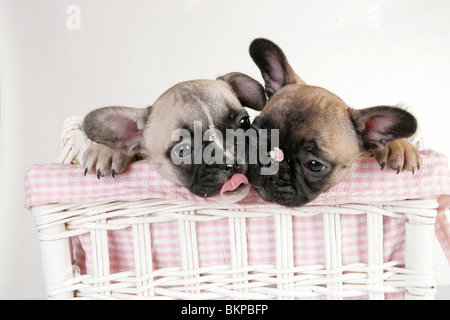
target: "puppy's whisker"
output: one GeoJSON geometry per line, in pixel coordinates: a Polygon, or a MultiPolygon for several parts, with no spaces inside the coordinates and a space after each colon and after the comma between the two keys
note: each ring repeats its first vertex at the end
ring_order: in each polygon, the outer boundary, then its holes
{"type": "Polygon", "coordinates": [[[155,169],[160,169],[162,166],[162,164],[157,162],[147,162],[150,163],[154,168],[155,169]]]}

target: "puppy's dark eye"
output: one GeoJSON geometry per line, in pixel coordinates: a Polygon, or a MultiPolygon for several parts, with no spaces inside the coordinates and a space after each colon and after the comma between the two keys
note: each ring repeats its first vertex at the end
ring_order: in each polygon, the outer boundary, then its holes
{"type": "Polygon", "coordinates": [[[321,162],[314,160],[308,161],[305,165],[306,168],[311,171],[317,173],[323,172],[327,167],[323,164],[321,162]]]}
{"type": "Polygon", "coordinates": [[[246,116],[242,118],[239,121],[239,128],[243,129],[247,129],[250,128],[251,122],[250,124],[250,120],[248,116],[246,116]]]}
{"type": "Polygon", "coordinates": [[[187,157],[191,155],[191,147],[190,145],[186,143],[182,143],[175,146],[172,150],[174,156],[178,158],[182,158],[187,157]]]}

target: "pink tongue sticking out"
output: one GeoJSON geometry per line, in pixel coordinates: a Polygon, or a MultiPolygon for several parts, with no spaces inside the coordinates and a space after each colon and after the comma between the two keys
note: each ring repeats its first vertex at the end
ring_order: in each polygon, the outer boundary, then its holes
{"type": "Polygon", "coordinates": [[[242,174],[234,174],[230,179],[230,180],[225,183],[222,187],[220,191],[220,195],[223,195],[225,192],[230,191],[236,190],[241,184],[248,184],[248,180],[247,177],[242,174]]]}

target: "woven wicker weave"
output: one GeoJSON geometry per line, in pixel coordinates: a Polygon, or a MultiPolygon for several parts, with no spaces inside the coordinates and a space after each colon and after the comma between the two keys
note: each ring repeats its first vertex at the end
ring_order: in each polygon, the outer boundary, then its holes
{"type": "MultiPolygon", "coordinates": [[[[32,207],[32,214],[36,222],[48,298],[143,299],[222,299],[227,298],[250,299],[291,299],[298,298],[321,299],[363,298],[374,299],[385,299],[387,294],[404,293],[405,298],[412,299],[433,298],[436,292],[433,251],[434,226],[438,204],[436,198],[396,201],[377,204],[343,204],[330,206],[310,205],[292,209],[241,207],[237,208],[186,203],[175,200],[147,199],[132,202],[122,201],[72,204],[49,204],[32,207]],[[323,231],[325,247],[325,264],[315,265],[294,265],[293,218],[306,216],[321,216],[323,220],[323,231]],[[199,261],[197,237],[197,223],[224,219],[228,221],[229,243],[232,263],[201,267],[199,261]],[[256,217],[272,217],[275,222],[276,264],[249,265],[247,257],[247,219],[256,217]],[[181,266],[162,268],[155,268],[152,255],[151,224],[176,220],[178,224],[182,262],[181,266]],[[341,215],[366,215],[367,245],[367,263],[355,263],[343,265],[342,258],[341,215]],[[135,265],[134,270],[111,273],[108,236],[110,231],[131,228],[135,265]],[[405,261],[383,261],[383,216],[405,220],[405,261]],[[92,273],[84,274],[73,263],[72,241],[83,234],[90,234],[92,253],[92,273]]],[[[59,162],[68,163],[79,163],[78,157],[83,151],[74,137],[80,134],[82,118],[72,118],[67,121],[63,130],[63,153],[59,162]]],[[[90,141],[83,141],[86,147],[90,141]]]]}

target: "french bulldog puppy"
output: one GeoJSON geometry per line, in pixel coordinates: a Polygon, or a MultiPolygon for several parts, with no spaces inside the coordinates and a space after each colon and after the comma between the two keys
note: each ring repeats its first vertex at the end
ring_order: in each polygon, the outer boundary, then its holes
{"type": "Polygon", "coordinates": [[[85,117],[84,130],[88,138],[95,142],[85,153],[83,159],[86,173],[97,174],[98,178],[111,174],[113,177],[124,170],[129,163],[139,159],[147,159],[154,167],[158,174],[180,186],[186,187],[197,196],[208,197],[220,196],[221,200],[233,202],[238,201],[246,195],[249,187],[246,175],[248,165],[242,155],[238,155],[231,145],[225,151],[224,137],[215,138],[219,135],[225,137],[227,129],[249,129],[251,124],[244,106],[260,111],[266,103],[263,85],[242,73],[230,73],[215,80],[195,80],[178,83],[161,95],[150,108],[107,107],[94,110],[85,117]],[[223,161],[206,161],[202,157],[206,147],[213,153],[223,150],[223,161]],[[213,144],[215,151],[210,150],[213,144]]]}
{"type": "Polygon", "coordinates": [[[265,39],[255,39],[250,46],[250,55],[260,70],[265,83],[265,91],[269,99],[267,104],[252,125],[256,130],[267,129],[269,136],[272,129],[279,130],[279,143],[278,156],[274,157],[279,163],[277,174],[261,175],[261,163],[249,167],[248,178],[253,187],[264,200],[291,207],[306,204],[344,179],[351,167],[353,161],[363,152],[370,151],[382,168],[389,167],[399,172],[405,170],[413,171],[419,168],[420,158],[418,151],[408,142],[400,139],[412,136],[417,129],[417,121],[411,114],[397,107],[381,106],[357,110],[349,107],[341,98],[321,87],[308,85],[297,75],[289,64],[282,50],[274,43],[265,39]]]}

